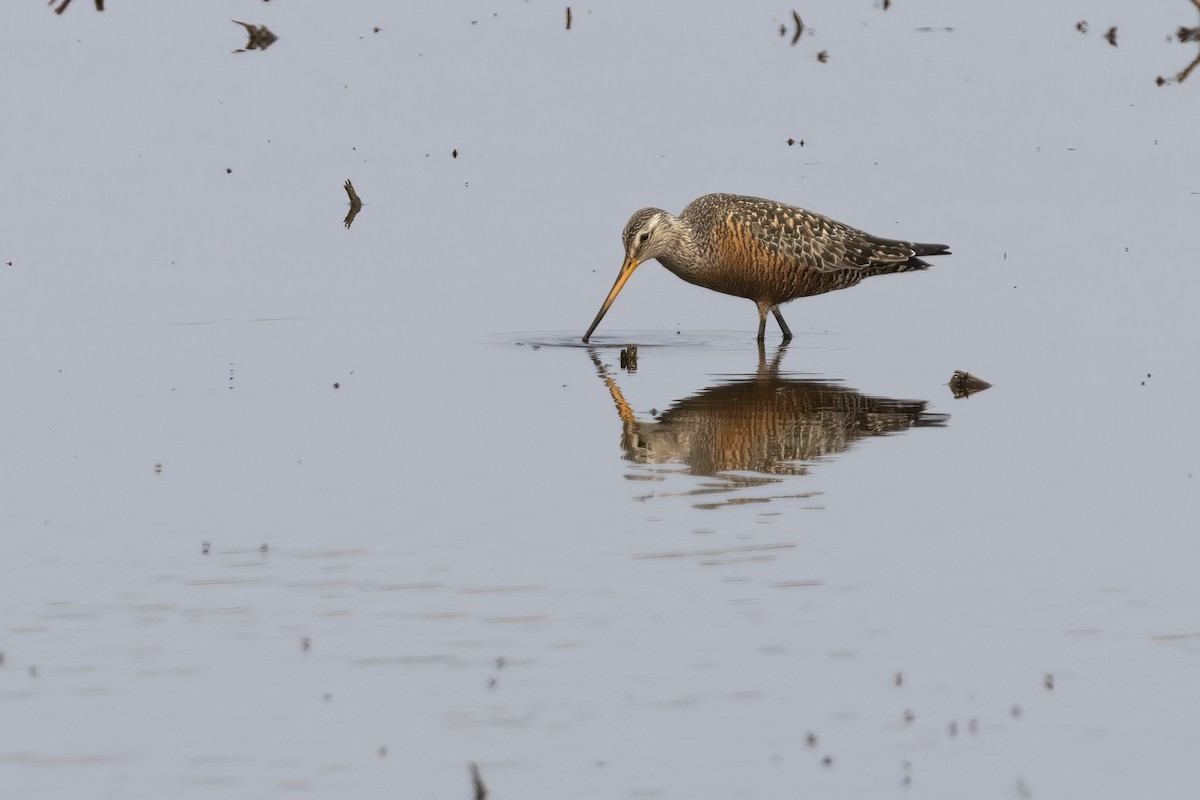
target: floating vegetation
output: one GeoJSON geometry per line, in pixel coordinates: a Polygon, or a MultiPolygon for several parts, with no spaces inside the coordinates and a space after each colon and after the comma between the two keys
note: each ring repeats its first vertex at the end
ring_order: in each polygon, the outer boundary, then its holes
{"type": "Polygon", "coordinates": [[[361,209],[363,204],[356,192],[351,182],[348,178],[343,185],[349,197],[350,210],[344,220],[344,224],[347,229],[350,228],[354,219],[361,209]]]}
{"type": "Polygon", "coordinates": [[[993,385],[965,371],[956,370],[949,381],[949,385],[954,397],[960,399],[969,397],[973,394],[986,390],[993,385]]]}
{"type": "Polygon", "coordinates": [[[279,38],[265,26],[259,25],[255,25],[235,20],[231,20],[236,24],[243,26],[248,31],[248,41],[245,47],[232,52],[238,53],[253,50],[265,50],[279,38]]]}

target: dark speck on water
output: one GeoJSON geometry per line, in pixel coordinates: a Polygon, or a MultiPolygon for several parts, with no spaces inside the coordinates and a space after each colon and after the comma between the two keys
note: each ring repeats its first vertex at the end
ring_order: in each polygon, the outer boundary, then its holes
{"type": "Polygon", "coordinates": [[[1112,47],[1117,47],[1117,27],[1113,25],[1106,33],[1104,37],[1112,47]]]}

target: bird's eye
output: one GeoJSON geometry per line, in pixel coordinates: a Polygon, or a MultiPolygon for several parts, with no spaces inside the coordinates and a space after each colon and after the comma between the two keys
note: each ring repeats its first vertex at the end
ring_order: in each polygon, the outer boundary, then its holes
{"type": "Polygon", "coordinates": [[[648,232],[646,233],[642,233],[639,238],[639,242],[643,243],[647,241],[649,237],[649,233],[648,232]]]}

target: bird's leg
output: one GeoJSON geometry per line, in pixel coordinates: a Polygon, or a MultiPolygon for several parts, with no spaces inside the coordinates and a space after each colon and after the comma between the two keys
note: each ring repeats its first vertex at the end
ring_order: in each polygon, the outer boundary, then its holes
{"type": "Polygon", "coordinates": [[[765,333],[767,314],[770,309],[770,305],[759,300],[756,304],[758,308],[760,318],[758,330],[757,341],[761,343],[765,341],[765,333]]]}
{"type": "MultiPolygon", "coordinates": [[[[787,342],[791,340],[793,336],[781,313],[779,306],[776,304],[770,308],[773,313],[780,327],[783,334],[783,342],[787,342]]],[[[765,325],[765,313],[762,320],[763,325],[760,326],[760,334],[764,332],[762,329],[765,325]]]]}

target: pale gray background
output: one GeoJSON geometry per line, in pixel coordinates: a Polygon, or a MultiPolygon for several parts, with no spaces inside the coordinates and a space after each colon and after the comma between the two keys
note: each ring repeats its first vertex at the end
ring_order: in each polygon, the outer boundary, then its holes
{"type": "MultiPolygon", "coordinates": [[[[1155,87],[1196,55],[1167,36],[1199,21],[1188,2],[1127,3],[807,2],[798,7],[811,31],[795,48],[777,34],[791,7],[766,3],[614,2],[577,7],[568,33],[562,3],[154,2],[76,0],[62,17],[39,2],[5,2],[0,18],[0,648],[0,796],[18,798],[469,797],[466,763],[478,761],[494,798],[1195,797],[1200,787],[1200,549],[1196,427],[1200,81],[1155,87]],[[930,272],[884,278],[785,308],[796,335],[783,367],[882,396],[929,400],[949,425],[865,442],[780,484],[728,493],[730,499],[813,495],[701,510],[687,493],[712,480],[623,462],[615,408],[585,349],[573,347],[616,277],[624,221],[643,204],[678,210],[710,190],[750,193],[804,205],[877,233],[952,244],[930,272]],[[281,38],[269,51],[233,54],[246,35],[230,18],[268,25],[281,38]],[[944,383],[960,367],[997,384],[969,401],[953,401],[944,383]],[[342,228],[347,177],[368,203],[350,232],[342,228]]],[[[757,365],[752,303],[695,289],[649,263],[632,279],[597,333],[600,357],[615,368],[616,344],[642,343],[640,371],[616,379],[641,417],[757,365]]]]}

